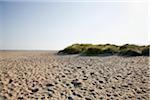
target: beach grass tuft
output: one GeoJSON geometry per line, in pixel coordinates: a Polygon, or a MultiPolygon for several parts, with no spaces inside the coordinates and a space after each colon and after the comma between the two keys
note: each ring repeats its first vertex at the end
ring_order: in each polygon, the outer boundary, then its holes
{"type": "Polygon", "coordinates": [[[150,45],[146,46],[142,46],[131,44],[127,44],[120,46],[119,46],[112,44],[100,44],[96,45],[90,44],[74,44],[72,45],[67,47],[63,50],[61,50],[57,53],[60,54],[79,54],[83,56],[83,55],[86,56],[91,56],[106,55],[112,55],[127,56],[149,56],[150,45]]]}

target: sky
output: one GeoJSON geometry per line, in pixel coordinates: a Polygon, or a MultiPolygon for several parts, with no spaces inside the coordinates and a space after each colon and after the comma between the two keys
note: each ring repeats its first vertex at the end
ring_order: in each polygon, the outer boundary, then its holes
{"type": "Polygon", "coordinates": [[[83,43],[102,44],[109,43],[119,45],[126,44],[126,43],[142,45],[150,44],[148,37],[148,6],[146,0],[86,0],[70,1],[64,0],[31,0],[0,0],[0,49],[21,50],[59,50],[65,48],[65,47],[74,43],[83,43]]]}

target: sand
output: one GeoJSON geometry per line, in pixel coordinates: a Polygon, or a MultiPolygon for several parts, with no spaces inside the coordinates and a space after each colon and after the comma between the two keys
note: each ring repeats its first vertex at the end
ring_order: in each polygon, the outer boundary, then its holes
{"type": "Polygon", "coordinates": [[[149,84],[149,68],[148,63],[149,57],[142,57],[144,56],[136,57],[120,57],[116,56],[96,57],[85,57],[77,55],[55,55],[55,53],[46,51],[47,52],[18,52],[20,51],[14,52],[2,52],[1,50],[0,55],[0,100],[149,100],[149,95],[150,91],[149,84]]]}

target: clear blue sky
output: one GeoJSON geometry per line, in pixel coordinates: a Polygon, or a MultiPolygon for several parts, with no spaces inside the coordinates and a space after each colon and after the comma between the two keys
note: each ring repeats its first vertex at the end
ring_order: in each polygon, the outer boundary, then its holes
{"type": "Polygon", "coordinates": [[[67,46],[73,43],[86,43],[101,44],[105,43],[122,44],[128,43],[141,44],[149,44],[148,37],[148,26],[147,22],[148,18],[147,13],[148,15],[147,5],[144,0],[116,0],[101,0],[98,2],[93,2],[89,0],[78,0],[78,2],[72,2],[56,1],[38,0],[38,2],[34,0],[28,0],[28,2],[21,2],[13,0],[8,0],[4,1],[0,0],[0,49],[23,49],[46,50],[57,50],[62,49],[67,46]]]}

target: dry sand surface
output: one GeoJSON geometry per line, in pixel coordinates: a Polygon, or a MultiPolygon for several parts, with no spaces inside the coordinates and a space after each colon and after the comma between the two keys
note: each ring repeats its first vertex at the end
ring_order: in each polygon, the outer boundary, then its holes
{"type": "Polygon", "coordinates": [[[148,84],[149,78],[149,70],[148,61],[149,57],[142,57],[144,56],[136,57],[120,57],[116,56],[98,57],[83,57],[76,55],[66,55],[62,56],[53,54],[55,53],[49,52],[2,52],[1,50],[0,55],[0,100],[149,100],[149,95],[150,89],[148,84]]]}

